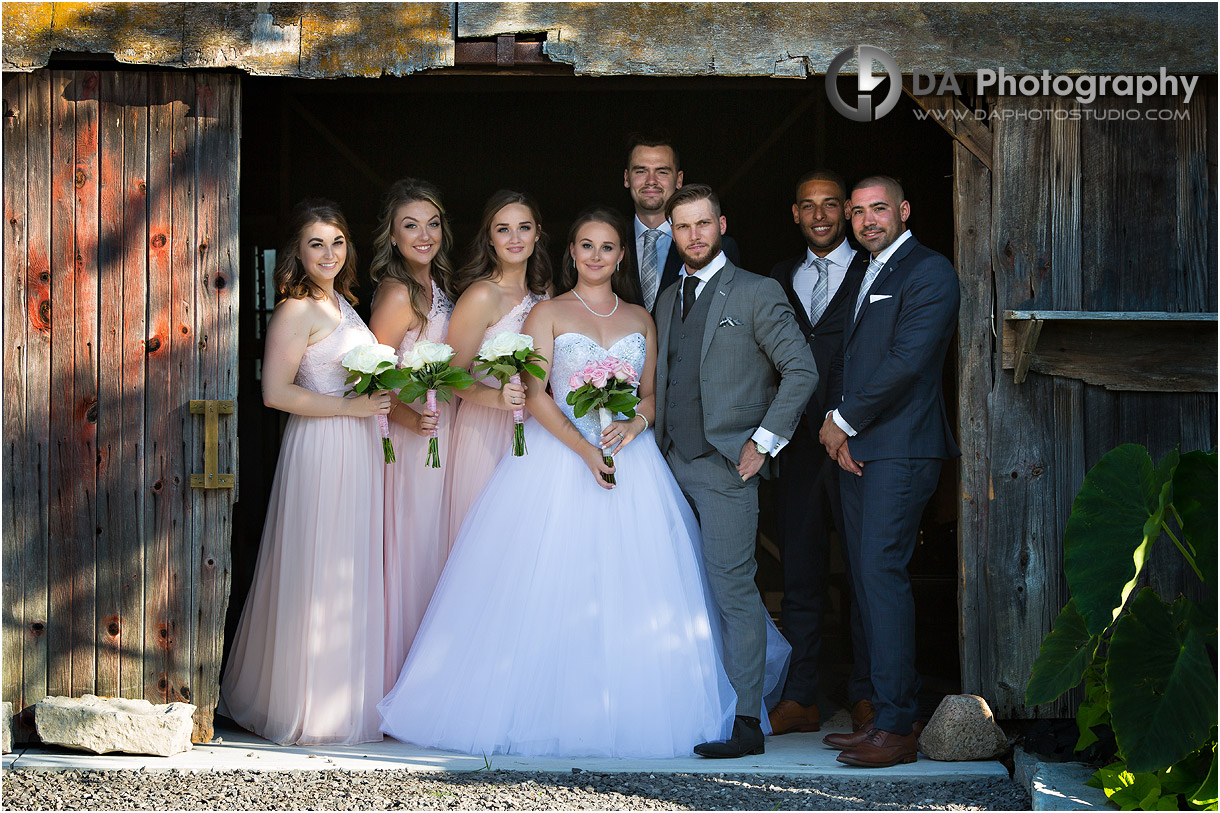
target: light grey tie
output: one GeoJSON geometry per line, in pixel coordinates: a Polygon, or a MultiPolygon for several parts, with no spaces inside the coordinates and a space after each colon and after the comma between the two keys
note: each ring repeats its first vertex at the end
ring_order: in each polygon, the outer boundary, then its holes
{"type": "Polygon", "coordinates": [[[647,310],[651,311],[657,295],[658,277],[657,243],[662,231],[658,229],[647,229],[644,233],[644,240],[642,256],[640,258],[640,276],[644,305],[647,310]]]}
{"type": "Polygon", "coordinates": [[[858,320],[860,310],[866,296],[871,286],[885,264],[875,258],[871,258],[866,273],[862,281],[853,316],[853,320],[858,320]]]}
{"type": "Polygon", "coordinates": [[[814,257],[812,262],[817,271],[817,278],[814,283],[810,300],[809,313],[810,325],[816,325],[826,310],[829,298],[828,292],[829,274],[829,266],[830,262],[828,258],[814,257]]]}

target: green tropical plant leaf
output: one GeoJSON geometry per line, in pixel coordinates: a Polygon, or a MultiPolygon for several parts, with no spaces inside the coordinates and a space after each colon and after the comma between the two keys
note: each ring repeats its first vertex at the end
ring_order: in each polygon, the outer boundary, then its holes
{"type": "Polygon", "coordinates": [[[1089,634],[1083,618],[1078,611],[1073,600],[1069,600],[1055,621],[1051,632],[1042,642],[1027,685],[1025,701],[1029,706],[1048,703],[1079,684],[1097,648],[1098,638],[1089,634]]]}
{"type": "Polygon", "coordinates": [[[1113,727],[1119,750],[1130,770],[1137,773],[1169,767],[1204,745],[1217,717],[1217,677],[1206,646],[1207,632],[1197,624],[1202,615],[1186,598],[1179,598],[1172,608],[1160,600],[1152,589],[1144,588],[1133,601],[1129,612],[1116,623],[1108,651],[1107,681],[1113,727]]]}
{"type": "Polygon", "coordinates": [[[1079,706],[1076,717],[1079,737],[1074,750],[1081,751],[1099,739],[1094,730],[1097,726],[1110,725],[1109,696],[1105,682],[1105,658],[1095,657],[1094,661],[1085,671],[1085,698],[1079,706]]]}
{"type": "Polygon", "coordinates": [[[1181,520],[1183,533],[1187,542],[1193,550],[1196,563],[1205,580],[1214,585],[1217,571],[1217,456],[1215,452],[1192,451],[1182,456],[1173,478],[1173,503],[1181,520]]]}
{"type": "Polygon", "coordinates": [[[1215,735],[1212,742],[1210,766],[1203,780],[1196,789],[1186,794],[1187,803],[1194,809],[1205,810],[1216,810],[1219,801],[1217,790],[1217,765],[1215,741],[1215,735]]]}
{"type": "Polygon", "coordinates": [[[1114,622],[1134,587],[1135,581],[1159,532],[1163,512],[1162,493],[1165,480],[1141,445],[1127,444],[1111,450],[1089,471],[1075,500],[1065,529],[1064,568],[1071,594],[1090,634],[1099,635],[1114,622]]]}

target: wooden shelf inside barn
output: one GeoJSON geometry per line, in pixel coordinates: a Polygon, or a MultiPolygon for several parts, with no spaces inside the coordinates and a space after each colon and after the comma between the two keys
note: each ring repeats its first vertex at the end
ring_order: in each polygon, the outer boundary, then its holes
{"type": "Polygon", "coordinates": [[[1217,392],[1217,313],[1047,311],[1043,310],[1008,310],[1004,312],[1002,368],[1014,370],[1014,383],[1023,383],[1029,371],[1050,375],[1076,378],[1112,390],[1182,392],[1217,392]]]}

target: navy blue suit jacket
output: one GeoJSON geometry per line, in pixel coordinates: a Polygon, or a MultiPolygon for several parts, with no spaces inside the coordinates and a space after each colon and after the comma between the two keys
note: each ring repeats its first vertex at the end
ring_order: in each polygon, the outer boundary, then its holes
{"type": "Polygon", "coordinates": [[[793,286],[794,274],[806,260],[806,255],[783,261],[774,266],[770,275],[781,284],[794,310],[798,326],[809,344],[819,375],[819,384],[809,401],[806,412],[815,439],[827,411],[832,407],[826,406],[830,382],[830,372],[832,361],[841,348],[844,330],[855,300],[864,271],[867,267],[867,252],[857,251],[840,286],[816,325],[811,324],[808,315],[793,286]]]}
{"type": "Polygon", "coordinates": [[[869,290],[857,319],[851,317],[860,286],[858,282],[852,294],[841,351],[832,364],[827,409],[838,407],[841,416],[858,434],[848,440],[851,456],[859,461],[893,458],[950,458],[960,456],[948,421],[942,386],[943,368],[949,344],[956,330],[960,297],[958,277],[948,258],[918,243],[912,236],[891,256],[869,290]]]}

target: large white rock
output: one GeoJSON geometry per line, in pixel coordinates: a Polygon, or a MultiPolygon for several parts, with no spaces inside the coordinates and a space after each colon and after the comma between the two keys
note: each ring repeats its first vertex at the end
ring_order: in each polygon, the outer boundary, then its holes
{"type": "Polygon", "coordinates": [[[2,733],[0,733],[0,752],[7,754],[12,751],[12,730],[13,708],[11,702],[6,701],[0,704],[0,718],[2,718],[2,733]]]}
{"type": "Polygon", "coordinates": [[[186,703],[155,705],[144,699],[102,698],[87,694],[80,698],[56,696],[44,698],[35,705],[35,722],[38,735],[44,743],[54,744],[99,753],[120,752],[169,756],[191,749],[192,716],[197,707],[186,703]]]}
{"type": "Polygon", "coordinates": [[[933,759],[947,761],[965,761],[991,759],[1006,750],[1008,744],[1006,735],[995,721],[991,710],[984,699],[975,695],[948,695],[943,699],[919,738],[919,750],[933,759]]]}

